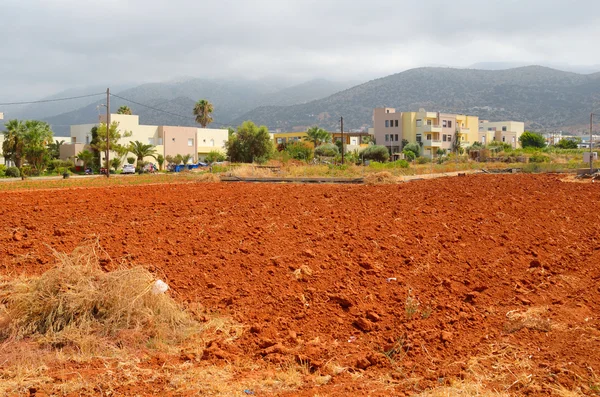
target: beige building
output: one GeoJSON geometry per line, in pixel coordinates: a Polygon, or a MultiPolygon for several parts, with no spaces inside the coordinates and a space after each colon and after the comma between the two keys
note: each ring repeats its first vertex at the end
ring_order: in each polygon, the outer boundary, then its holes
{"type": "Polygon", "coordinates": [[[487,120],[481,120],[479,125],[478,136],[478,141],[485,145],[487,145],[495,141],[509,144],[514,148],[520,147],[519,139],[524,131],[524,122],[509,121],[491,122],[487,120]]]}
{"type": "Polygon", "coordinates": [[[373,132],[377,144],[386,146],[392,154],[400,153],[402,149],[402,139],[410,143],[419,143],[422,148],[423,156],[434,157],[440,149],[448,152],[452,150],[454,142],[458,138],[462,147],[470,146],[476,140],[479,126],[479,120],[477,116],[470,116],[458,114],[451,114],[436,112],[431,112],[421,109],[417,112],[398,112],[393,108],[376,108],[373,112],[373,132]]]}
{"type": "MultiPolygon", "coordinates": [[[[197,128],[193,127],[140,125],[139,116],[133,115],[111,114],[111,122],[117,122],[122,136],[119,143],[126,146],[131,142],[137,141],[147,144],[154,145],[157,153],[166,156],[184,155],[191,154],[194,162],[203,160],[209,152],[214,151],[225,153],[225,145],[228,139],[228,130],[224,129],[197,128]]],[[[92,140],[91,129],[99,124],[71,125],[71,144],[79,144],[88,145],[92,140]]],[[[106,117],[102,114],[99,118],[99,123],[106,123],[106,117]]],[[[154,161],[154,158],[147,158],[146,161],[154,161]]]]}

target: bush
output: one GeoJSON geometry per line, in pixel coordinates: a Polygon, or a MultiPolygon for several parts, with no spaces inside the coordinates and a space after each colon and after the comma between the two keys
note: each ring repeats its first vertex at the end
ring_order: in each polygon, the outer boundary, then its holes
{"type": "Polygon", "coordinates": [[[403,149],[403,153],[405,151],[409,151],[415,154],[415,158],[420,157],[421,149],[420,145],[417,143],[409,143],[411,144],[407,144],[403,149]]]}
{"type": "Polygon", "coordinates": [[[214,150],[208,153],[205,158],[205,161],[208,163],[220,162],[225,161],[226,158],[224,154],[218,151],[214,150]]]}
{"type": "Polygon", "coordinates": [[[390,156],[388,150],[385,146],[377,145],[372,145],[363,150],[360,154],[364,160],[369,160],[381,162],[387,162],[390,156]]]}
{"type": "Polygon", "coordinates": [[[424,157],[418,157],[416,160],[417,164],[423,164],[430,163],[431,161],[431,159],[424,157]]]}
{"type": "Polygon", "coordinates": [[[578,148],[578,144],[581,140],[580,139],[574,140],[572,140],[563,138],[555,145],[557,148],[564,149],[576,149],[578,148]]]}
{"type": "Polygon", "coordinates": [[[135,157],[127,157],[127,162],[128,164],[133,165],[135,163],[136,159],[135,157]]]}
{"type": "Polygon", "coordinates": [[[409,168],[409,163],[405,160],[401,159],[393,162],[382,163],[378,162],[375,161],[370,163],[370,167],[376,170],[392,169],[401,168],[409,168]]]}
{"type": "Polygon", "coordinates": [[[4,177],[5,176],[5,172],[7,167],[5,165],[1,164],[0,165],[0,177],[4,177]]]}
{"type": "Polygon", "coordinates": [[[313,149],[311,145],[306,142],[301,142],[300,141],[296,142],[288,143],[284,150],[290,157],[297,160],[308,161],[312,160],[313,156],[313,149]]]}
{"type": "Polygon", "coordinates": [[[550,162],[551,160],[550,156],[540,153],[534,153],[531,157],[530,155],[529,161],[533,163],[541,163],[550,162]]]}
{"type": "Polygon", "coordinates": [[[329,144],[323,144],[314,149],[314,154],[320,156],[333,157],[339,153],[339,149],[338,148],[335,144],[327,143],[329,144]]]}
{"type": "Polygon", "coordinates": [[[520,143],[523,148],[533,147],[538,148],[543,148],[547,145],[544,137],[540,134],[534,132],[526,131],[518,138],[520,143]]]}
{"type": "Polygon", "coordinates": [[[4,172],[5,176],[8,177],[13,177],[17,178],[21,176],[21,174],[20,170],[16,167],[8,167],[4,172]]]}
{"type": "Polygon", "coordinates": [[[415,153],[413,151],[407,150],[403,150],[403,152],[402,152],[404,155],[406,160],[409,161],[414,161],[416,157],[415,153]]]}

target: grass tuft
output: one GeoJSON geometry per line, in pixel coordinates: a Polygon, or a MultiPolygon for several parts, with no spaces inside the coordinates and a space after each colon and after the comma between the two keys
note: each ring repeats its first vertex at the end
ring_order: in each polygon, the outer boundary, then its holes
{"type": "Polygon", "coordinates": [[[117,335],[121,330],[137,330],[145,338],[165,338],[176,341],[195,326],[195,321],[167,294],[152,294],[152,288],[156,279],[154,275],[142,267],[120,268],[111,272],[105,272],[101,267],[99,257],[100,249],[97,242],[75,249],[72,254],[55,254],[57,261],[56,266],[39,276],[25,277],[0,282],[0,323],[5,324],[0,329],[0,339],[35,337],[58,347],[68,344],[86,344],[84,336],[104,337],[117,335]]]}

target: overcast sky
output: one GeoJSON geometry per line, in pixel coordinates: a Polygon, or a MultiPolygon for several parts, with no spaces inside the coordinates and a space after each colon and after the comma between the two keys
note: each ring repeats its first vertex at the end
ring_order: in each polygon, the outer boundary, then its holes
{"type": "Polygon", "coordinates": [[[180,76],[238,78],[256,78],[278,76],[297,81],[320,77],[342,80],[366,80],[421,66],[442,65],[465,67],[479,62],[513,62],[588,65],[600,64],[598,41],[600,37],[600,0],[413,0],[194,0],[2,0],[0,8],[0,101],[33,99],[72,87],[167,80],[180,76]]]}

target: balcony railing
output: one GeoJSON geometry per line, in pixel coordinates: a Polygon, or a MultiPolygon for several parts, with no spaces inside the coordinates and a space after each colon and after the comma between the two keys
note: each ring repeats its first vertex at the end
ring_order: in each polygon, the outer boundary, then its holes
{"type": "Polygon", "coordinates": [[[422,140],[424,148],[425,147],[441,147],[442,143],[442,141],[440,140],[430,139],[432,140],[422,140]]]}

